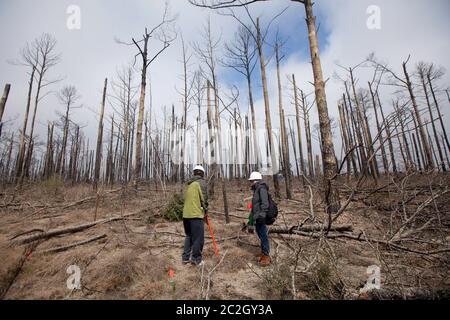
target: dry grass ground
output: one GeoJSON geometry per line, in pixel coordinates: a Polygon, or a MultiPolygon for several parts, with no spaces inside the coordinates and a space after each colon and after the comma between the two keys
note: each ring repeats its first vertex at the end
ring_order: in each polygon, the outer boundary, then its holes
{"type": "MultiPolygon", "coordinates": [[[[449,270],[449,251],[426,255],[387,247],[378,243],[340,238],[328,240],[298,235],[271,235],[273,265],[265,269],[258,266],[255,257],[259,252],[257,236],[241,231],[242,222],[246,222],[245,199],[251,195],[246,182],[232,182],[228,189],[231,223],[224,225],[223,206],[220,191],[216,191],[216,198],[210,202],[211,218],[221,254],[227,253],[210,277],[206,274],[218,263],[207,229],[204,253],[206,264],[204,269],[180,263],[183,240],[182,222],[170,222],[161,215],[172,194],[181,191],[181,185],[169,186],[164,193],[159,186],[153,184],[144,186],[137,192],[130,190],[110,192],[100,190],[96,209],[97,198],[89,185],[63,186],[58,180],[25,187],[16,193],[12,187],[3,188],[0,202],[0,295],[5,299],[198,299],[207,296],[211,299],[351,299],[361,297],[358,290],[366,283],[368,266],[377,265],[381,268],[382,288],[403,295],[410,290],[424,290],[443,289],[447,294],[450,287],[449,270]],[[34,247],[17,244],[11,237],[35,229],[33,233],[18,237],[14,240],[52,229],[86,223],[105,218],[120,216],[132,212],[138,213],[125,219],[97,225],[82,231],[58,236],[34,243],[34,247]],[[82,290],[68,290],[66,282],[70,275],[66,270],[71,265],[80,266],[82,290]],[[104,238],[59,252],[42,252],[53,248],[78,242],[105,233],[104,238]],[[169,269],[174,271],[173,283],[169,281],[169,269]],[[87,201],[74,204],[83,199],[87,201]]],[[[345,213],[339,219],[339,224],[352,223],[355,234],[365,234],[372,239],[384,239],[396,216],[382,208],[396,202],[395,194],[375,195],[352,201],[345,213]]],[[[439,223],[418,231],[423,243],[403,241],[401,245],[423,250],[433,249],[436,243],[449,248],[450,205],[447,197],[438,198],[429,206],[439,211],[439,223]]],[[[310,193],[294,180],[294,201],[279,200],[279,206],[282,211],[274,227],[288,227],[296,225],[310,216],[310,193]]],[[[316,220],[326,221],[317,194],[312,200],[316,220]]],[[[418,207],[427,196],[419,194],[409,205],[418,207]]],[[[440,177],[448,187],[449,177],[440,177]]]]}

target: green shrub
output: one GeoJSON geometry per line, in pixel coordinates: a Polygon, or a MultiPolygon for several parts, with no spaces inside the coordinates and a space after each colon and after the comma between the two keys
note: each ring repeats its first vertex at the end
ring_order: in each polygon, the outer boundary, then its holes
{"type": "Polygon", "coordinates": [[[263,281],[263,290],[265,295],[267,299],[284,300],[288,300],[293,298],[292,294],[291,281],[291,269],[288,261],[283,261],[278,263],[274,262],[271,266],[265,269],[261,277],[263,281]]]}
{"type": "Polygon", "coordinates": [[[329,260],[325,259],[316,264],[311,271],[313,272],[312,279],[310,294],[313,299],[329,300],[332,299],[344,299],[345,287],[343,283],[339,277],[336,272],[331,266],[329,260]]]}
{"type": "Polygon", "coordinates": [[[184,203],[183,198],[181,194],[175,193],[169,200],[162,213],[162,216],[169,221],[180,221],[182,220],[184,203]]]}

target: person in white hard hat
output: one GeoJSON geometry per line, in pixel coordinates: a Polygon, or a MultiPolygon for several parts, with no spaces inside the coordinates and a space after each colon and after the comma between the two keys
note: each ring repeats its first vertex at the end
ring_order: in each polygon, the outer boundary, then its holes
{"type": "Polygon", "coordinates": [[[269,209],[269,194],[268,192],[269,188],[267,184],[263,181],[261,173],[257,172],[252,172],[249,179],[253,193],[251,214],[254,222],[256,231],[259,238],[261,242],[261,253],[258,257],[258,261],[261,266],[266,266],[270,265],[271,261],[270,254],[270,248],[268,236],[268,232],[267,227],[265,221],[266,216],[269,209]]]}
{"type": "Polygon", "coordinates": [[[208,210],[208,193],[206,180],[204,180],[205,170],[202,166],[199,165],[193,168],[193,177],[187,183],[187,187],[184,196],[183,218],[183,222],[186,238],[185,236],[184,248],[182,256],[182,261],[184,264],[191,263],[195,265],[202,265],[202,253],[204,242],[204,220],[207,216],[208,210]]]}

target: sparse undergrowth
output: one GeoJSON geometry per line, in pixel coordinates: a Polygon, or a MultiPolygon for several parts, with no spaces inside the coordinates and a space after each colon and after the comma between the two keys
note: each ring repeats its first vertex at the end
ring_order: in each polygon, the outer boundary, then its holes
{"type": "MultiPolygon", "coordinates": [[[[138,215],[114,222],[101,224],[81,232],[71,233],[43,241],[24,265],[4,298],[99,299],[198,299],[201,295],[201,270],[189,265],[182,265],[180,259],[184,238],[183,227],[180,222],[183,205],[179,187],[175,186],[162,193],[147,186],[136,192],[109,193],[99,205],[97,218],[115,217],[139,211],[138,215]],[[71,265],[80,265],[83,290],[71,292],[66,289],[67,274],[65,269],[71,265]],[[103,240],[75,247],[62,252],[40,255],[39,251],[79,242],[103,233],[108,236],[103,240]],[[174,273],[173,283],[169,281],[168,272],[171,268],[174,273]]],[[[259,251],[257,235],[240,232],[242,222],[247,220],[248,212],[234,211],[229,225],[223,224],[223,215],[212,213],[211,217],[220,255],[227,251],[227,256],[211,277],[210,299],[308,299],[405,298],[422,296],[439,298],[445,296],[450,286],[448,279],[448,253],[444,252],[426,256],[362,241],[342,239],[323,239],[294,235],[271,235],[273,264],[265,269],[256,265],[255,256],[259,251]],[[359,290],[367,279],[366,268],[374,264],[380,266],[382,274],[382,291],[376,295],[359,296],[359,290]],[[439,294],[426,293],[435,288],[439,294]]],[[[61,210],[53,210],[36,206],[36,214],[27,217],[30,206],[45,203],[56,208],[93,196],[91,186],[67,185],[57,190],[61,197],[54,197],[54,189],[30,185],[17,195],[17,199],[30,198],[22,207],[11,209],[3,206],[0,218],[0,259],[6,263],[0,269],[0,281],[11,279],[11,271],[16,270],[12,262],[19,260],[23,247],[13,244],[10,240],[14,235],[34,229],[46,230],[82,224],[93,220],[95,199],[61,210]]],[[[391,206],[395,211],[385,212],[356,199],[341,218],[343,223],[351,223],[355,230],[363,230],[372,238],[382,239],[385,234],[393,234],[396,228],[389,229],[390,216],[397,214],[398,207],[391,206]]],[[[280,201],[282,213],[275,227],[293,226],[308,218],[307,210],[309,203],[308,191],[296,190],[294,202],[280,201]]],[[[433,229],[422,229],[416,235],[426,239],[437,239],[437,244],[445,245],[448,200],[441,197],[424,209],[418,221],[420,227],[433,216],[433,207],[438,206],[442,225],[432,225],[433,229]]],[[[210,271],[217,262],[209,234],[205,228],[204,258],[210,271]]],[[[242,208],[249,194],[236,190],[229,198],[231,208],[242,208]]],[[[224,200],[217,196],[210,205],[219,212],[224,200]]],[[[390,200],[402,204],[402,194],[392,193],[390,200]]],[[[326,221],[322,211],[317,210],[316,221],[326,221]]],[[[406,210],[412,210],[416,202],[410,201],[406,210]]],[[[319,201],[316,196],[313,200],[314,208],[319,201]]],[[[398,218],[393,226],[403,221],[398,218]]],[[[418,242],[413,248],[421,249],[418,242]]],[[[406,196],[415,190],[408,190],[406,196]]],[[[364,197],[371,200],[372,195],[364,197]]]]}

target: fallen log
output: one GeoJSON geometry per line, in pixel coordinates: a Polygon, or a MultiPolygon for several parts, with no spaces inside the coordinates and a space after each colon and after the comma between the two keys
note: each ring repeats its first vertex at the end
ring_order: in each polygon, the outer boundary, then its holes
{"type": "Polygon", "coordinates": [[[293,230],[292,235],[302,236],[312,238],[319,238],[324,237],[328,239],[334,239],[343,238],[357,241],[377,243],[383,245],[387,248],[391,248],[421,255],[432,255],[445,253],[450,252],[450,248],[446,248],[424,251],[422,251],[402,246],[395,243],[383,240],[367,238],[361,231],[357,236],[356,234],[339,232],[340,233],[328,233],[328,234],[317,232],[307,232],[303,231],[293,230]]]}
{"type": "Polygon", "coordinates": [[[90,243],[107,237],[106,233],[101,235],[97,236],[81,241],[76,242],[68,245],[52,248],[45,250],[37,252],[41,254],[48,253],[53,253],[65,251],[72,248],[82,245],[90,243]]]}
{"type": "Polygon", "coordinates": [[[22,270],[25,263],[31,256],[33,252],[39,244],[39,242],[35,242],[25,247],[23,253],[19,258],[7,272],[7,273],[4,277],[0,283],[0,300],[3,300],[12,286],[22,270]]]}
{"type": "MultiPolygon", "coordinates": [[[[296,232],[294,231],[311,232],[325,230],[326,230],[328,226],[319,224],[316,224],[312,225],[294,226],[288,229],[284,228],[271,228],[269,229],[269,233],[280,234],[291,234],[296,232]]],[[[341,225],[332,225],[329,231],[334,231],[341,232],[352,231],[354,227],[350,224],[343,224],[341,225]]]]}
{"type": "Polygon", "coordinates": [[[36,241],[36,240],[47,239],[57,236],[70,233],[74,233],[82,231],[92,227],[98,225],[115,221],[123,220],[124,218],[139,214],[142,210],[136,212],[128,214],[121,216],[117,216],[115,217],[102,219],[94,222],[63,228],[60,228],[41,233],[34,235],[15,241],[18,244],[24,244],[36,241]]]}
{"type": "Polygon", "coordinates": [[[34,229],[30,230],[23,232],[20,233],[15,235],[9,239],[10,241],[15,239],[19,237],[30,233],[37,232],[44,232],[44,230],[40,229],[34,229]]]}

